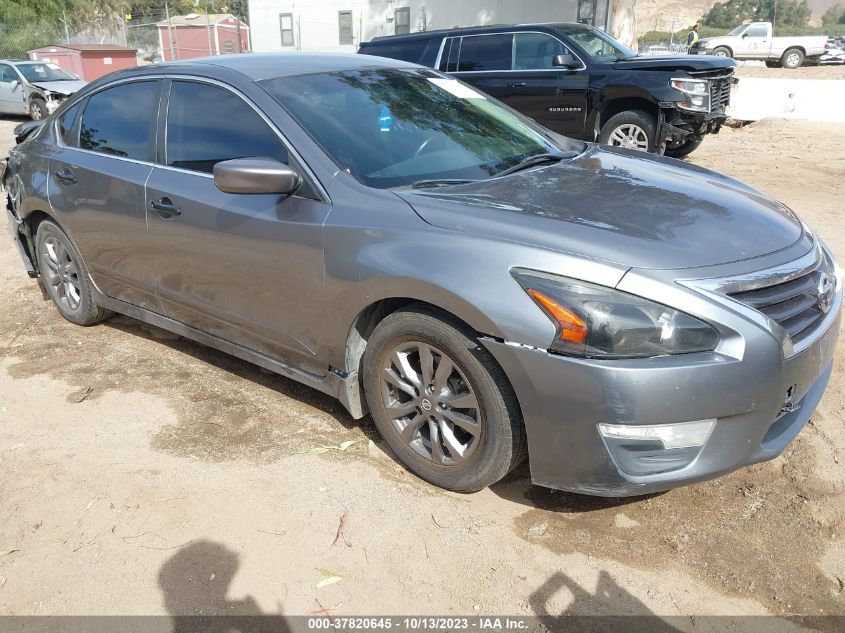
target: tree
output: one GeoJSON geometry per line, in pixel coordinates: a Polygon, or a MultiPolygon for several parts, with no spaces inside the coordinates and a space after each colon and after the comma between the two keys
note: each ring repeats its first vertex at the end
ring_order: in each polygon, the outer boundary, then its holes
{"type": "Polygon", "coordinates": [[[837,4],[831,7],[822,15],[822,23],[826,26],[830,25],[845,24],[845,5],[837,4]]]}
{"type": "Polygon", "coordinates": [[[728,29],[748,21],[770,21],[783,26],[804,26],[808,24],[811,13],[807,0],[728,0],[713,6],[703,19],[703,24],[714,27],[728,29]]]}

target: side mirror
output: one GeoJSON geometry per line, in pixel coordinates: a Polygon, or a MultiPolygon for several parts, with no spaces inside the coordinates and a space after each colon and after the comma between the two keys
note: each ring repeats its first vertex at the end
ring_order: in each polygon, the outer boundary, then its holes
{"type": "Polygon", "coordinates": [[[552,65],[555,67],[561,67],[569,69],[574,69],[580,67],[580,63],[578,61],[573,55],[569,54],[558,54],[553,57],[552,65]]]}
{"type": "Polygon", "coordinates": [[[10,82],[11,89],[14,90],[12,91],[16,90],[19,85],[20,82],[16,79],[15,79],[10,82]]]}
{"type": "Polygon", "coordinates": [[[260,158],[243,158],[224,161],[214,164],[213,171],[214,184],[222,191],[228,193],[253,194],[291,194],[301,185],[301,176],[289,166],[276,160],[260,158]]]}
{"type": "Polygon", "coordinates": [[[745,31],[747,32],[743,32],[741,36],[743,38],[745,38],[749,36],[749,32],[745,31]]]}

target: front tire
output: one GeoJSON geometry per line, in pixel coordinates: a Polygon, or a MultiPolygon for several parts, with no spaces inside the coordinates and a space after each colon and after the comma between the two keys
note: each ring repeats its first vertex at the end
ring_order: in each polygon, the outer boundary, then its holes
{"type": "Polygon", "coordinates": [[[108,318],[111,314],[94,303],[92,296],[93,287],[89,275],[75,246],[58,225],[48,219],[39,224],[36,235],[37,258],[44,286],[62,316],[70,322],[84,326],[95,324],[108,318]]]}
{"type": "Polygon", "coordinates": [[[712,55],[719,57],[732,57],[731,50],[726,47],[722,46],[723,47],[718,47],[713,50],[712,55]]]}
{"type": "Polygon", "coordinates": [[[684,141],[674,146],[667,144],[663,155],[674,158],[682,158],[688,155],[697,149],[702,143],[704,139],[703,136],[688,136],[684,141]]]}
{"type": "Polygon", "coordinates": [[[428,306],[418,305],[404,309],[384,318],[370,338],[363,358],[363,382],[368,405],[374,421],[382,436],[403,464],[420,477],[439,487],[461,492],[473,492],[494,484],[506,475],[524,459],[527,452],[525,434],[516,398],[503,371],[486,349],[479,344],[473,331],[452,317],[428,306]]]}
{"type": "Polygon", "coordinates": [[[654,116],[644,111],[632,110],[613,115],[603,126],[599,137],[599,143],[643,151],[654,151],[656,137],[656,121],[654,116]]]}
{"type": "Polygon", "coordinates": [[[32,120],[41,120],[47,117],[48,111],[46,103],[43,99],[37,97],[30,100],[29,110],[29,114],[32,120]]]}
{"type": "Polygon", "coordinates": [[[804,63],[804,54],[800,49],[792,48],[785,51],[781,59],[781,67],[789,69],[797,69],[804,63]]]}

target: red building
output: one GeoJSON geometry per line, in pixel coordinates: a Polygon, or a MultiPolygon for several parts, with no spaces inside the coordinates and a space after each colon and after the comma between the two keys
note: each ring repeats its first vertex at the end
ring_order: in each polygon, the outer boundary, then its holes
{"type": "Polygon", "coordinates": [[[52,62],[73,73],[86,81],[92,81],[104,75],[114,71],[136,66],[137,62],[136,53],[138,49],[108,44],[70,44],[50,46],[28,51],[30,59],[36,61],[52,62]]]}
{"type": "Polygon", "coordinates": [[[164,62],[176,59],[186,59],[231,53],[248,52],[250,48],[249,28],[244,22],[237,20],[232,14],[199,14],[194,13],[182,16],[174,16],[167,20],[156,23],[164,62]]]}

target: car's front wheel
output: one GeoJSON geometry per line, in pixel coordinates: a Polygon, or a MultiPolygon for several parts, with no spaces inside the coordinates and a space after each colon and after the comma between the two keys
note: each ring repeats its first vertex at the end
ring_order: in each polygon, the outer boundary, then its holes
{"type": "Polygon", "coordinates": [[[497,482],[523,460],[527,452],[525,435],[515,395],[503,371],[486,349],[481,346],[471,330],[450,316],[427,306],[405,308],[385,318],[370,338],[363,359],[363,381],[368,405],[377,428],[400,461],[418,476],[440,487],[461,492],[476,491],[497,482]]]}
{"type": "Polygon", "coordinates": [[[76,247],[58,225],[49,220],[43,220],[38,226],[36,237],[37,259],[44,286],[62,316],[70,322],[80,325],[92,325],[109,317],[110,313],[94,303],[92,296],[92,284],[76,247]]]}
{"type": "Polygon", "coordinates": [[[37,97],[30,100],[29,110],[29,114],[32,120],[41,120],[47,117],[48,111],[46,103],[43,99],[37,97]]]}
{"type": "Polygon", "coordinates": [[[634,110],[619,113],[610,118],[602,127],[599,138],[599,142],[604,144],[642,151],[652,151],[655,145],[656,127],[655,117],[647,112],[634,110]]]}

